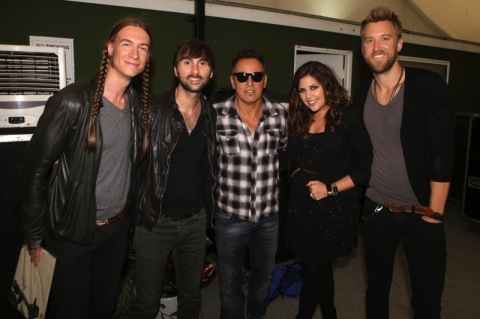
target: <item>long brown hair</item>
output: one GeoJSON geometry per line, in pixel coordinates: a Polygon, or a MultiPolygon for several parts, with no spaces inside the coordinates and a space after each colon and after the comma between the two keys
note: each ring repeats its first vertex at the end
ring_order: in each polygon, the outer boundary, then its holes
{"type": "Polygon", "coordinates": [[[343,120],[343,112],[351,103],[346,90],[340,84],[331,68],[317,61],[309,61],[298,68],[294,75],[290,92],[289,108],[288,127],[290,136],[306,136],[312,121],[313,115],[309,108],[302,103],[298,89],[300,80],[307,76],[311,76],[317,80],[323,88],[325,96],[325,103],[330,107],[325,115],[326,130],[328,126],[333,133],[335,126],[340,125],[343,120]]]}
{"type": "MultiPolygon", "coordinates": [[[[90,123],[86,138],[86,143],[85,148],[87,152],[95,152],[97,139],[96,123],[104,91],[105,81],[109,65],[110,59],[108,52],[108,44],[114,41],[118,33],[124,28],[128,26],[138,27],[144,30],[152,41],[151,33],[145,22],[139,18],[126,18],[115,23],[106,41],[102,54],[102,59],[99,72],[97,84],[93,101],[90,123]]],[[[142,92],[141,99],[143,119],[142,122],[142,126],[144,133],[141,149],[141,153],[142,157],[146,153],[148,146],[148,137],[147,133],[148,127],[148,106],[149,82],[150,61],[152,56],[150,56],[142,73],[142,92]]]]}

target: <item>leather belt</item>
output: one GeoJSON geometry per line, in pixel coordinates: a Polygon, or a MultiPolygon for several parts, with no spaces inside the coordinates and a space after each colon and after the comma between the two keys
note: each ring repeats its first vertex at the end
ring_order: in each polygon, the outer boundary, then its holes
{"type": "Polygon", "coordinates": [[[166,219],[168,219],[174,222],[179,221],[185,220],[190,218],[200,213],[202,211],[199,211],[199,212],[183,216],[170,216],[164,215],[163,217],[166,219]]]}
{"type": "Polygon", "coordinates": [[[426,216],[431,217],[439,213],[435,213],[430,207],[419,205],[408,205],[388,204],[387,204],[382,205],[389,209],[392,213],[411,213],[418,214],[426,216]]]}
{"type": "Polygon", "coordinates": [[[96,222],[96,226],[99,227],[103,227],[107,225],[115,223],[123,219],[129,215],[129,210],[128,206],[125,206],[119,213],[107,219],[97,220],[96,222]]]}

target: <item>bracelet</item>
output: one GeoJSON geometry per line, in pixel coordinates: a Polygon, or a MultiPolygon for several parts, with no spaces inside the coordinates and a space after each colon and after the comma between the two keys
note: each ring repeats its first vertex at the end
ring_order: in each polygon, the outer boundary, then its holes
{"type": "Polygon", "coordinates": [[[333,196],[337,196],[338,194],[338,189],[335,183],[333,183],[332,182],[331,187],[333,191],[333,196]]]}
{"type": "Polygon", "coordinates": [[[327,195],[328,196],[334,196],[334,191],[332,189],[332,185],[326,184],[324,185],[326,185],[327,195]]]}

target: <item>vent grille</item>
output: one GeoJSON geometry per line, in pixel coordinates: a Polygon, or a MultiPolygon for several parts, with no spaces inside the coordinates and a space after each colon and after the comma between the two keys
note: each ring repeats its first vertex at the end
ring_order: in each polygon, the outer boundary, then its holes
{"type": "Polygon", "coordinates": [[[0,50],[0,95],[27,95],[31,94],[38,95],[51,95],[60,89],[60,81],[59,58],[56,54],[52,53],[0,50]]]}

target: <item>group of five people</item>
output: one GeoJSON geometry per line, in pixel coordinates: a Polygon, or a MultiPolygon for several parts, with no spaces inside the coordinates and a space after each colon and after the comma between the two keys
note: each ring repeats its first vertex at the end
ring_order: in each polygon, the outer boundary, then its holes
{"type": "Polygon", "coordinates": [[[280,158],[287,173],[289,193],[285,236],[303,267],[303,283],[297,319],[311,318],[319,305],[324,319],[335,317],[333,266],[338,257],[348,255],[357,244],[359,218],[363,203],[363,223],[367,277],[366,306],[368,319],[386,319],[396,248],[401,239],[406,252],[412,286],[412,305],[416,318],[439,318],[446,263],[445,235],[442,222],[453,164],[453,109],[447,86],[440,76],[427,71],[402,67],[397,58],[403,44],[401,24],[394,12],[380,6],[372,10],[361,25],[361,52],[374,77],[357,90],[352,101],[329,67],[319,62],[307,62],[295,71],[290,93],[288,109],[264,96],[268,78],[264,56],[253,50],[243,49],[232,59],[230,82],[235,94],[225,100],[211,105],[202,92],[215,73],[215,57],[207,43],[195,39],[182,42],[175,51],[172,64],[176,82],[172,89],[160,95],[148,96],[152,37],[142,20],[131,18],[117,22],[107,40],[99,73],[92,80],[71,84],[50,98],[25,153],[22,168],[22,193],[27,245],[35,265],[39,264],[44,247],[58,258],[46,318],[112,318],[128,242],[129,220],[135,223],[136,296],[131,318],[155,318],[159,310],[164,273],[169,256],[173,255],[178,285],[178,318],[198,318],[201,311],[200,280],[204,264],[206,228],[214,225],[219,275],[222,319],[265,317],[268,304],[267,297],[277,249],[279,222],[279,190],[280,158]],[[247,255],[251,273],[246,297],[242,285],[242,273],[247,255]],[[132,79],[141,75],[141,95],[133,88],[132,79]]]}

